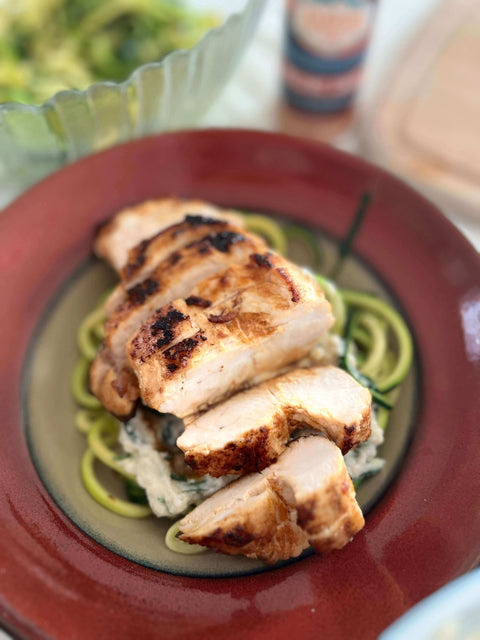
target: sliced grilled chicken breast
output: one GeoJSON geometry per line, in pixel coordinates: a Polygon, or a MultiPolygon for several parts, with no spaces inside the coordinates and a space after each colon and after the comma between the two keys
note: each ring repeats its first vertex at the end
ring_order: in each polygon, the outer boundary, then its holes
{"type": "MultiPolygon", "coordinates": [[[[195,215],[187,215],[183,221],[171,226],[152,237],[139,243],[129,251],[127,262],[121,271],[122,281],[112,292],[105,303],[105,309],[108,317],[121,304],[127,299],[129,291],[149,278],[155,280],[165,274],[158,274],[157,267],[161,264],[163,268],[174,269],[182,258],[182,249],[198,246],[203,249],[210,244],[220,251],[225,252],[232,243],[246,233],[241,227],[233,225],[224,220],[195,215]],[[194,244],[202,242],[207,243],[202,245],[194,244]]],[[[257,236],[257,250],[266,249],[266,244],[257,236]]],[[[249,236],[253,241],[253,236],[249,236]]]]}
{"type": "Polygon", "coordinates": [[[143,402],[156,410],[183,418],[216,403],[240,389],[271,377],[283,367],[306,355],[333,322],[330,306],[314,280],[293,264],[279,256],[269,253],[252,255],[248,265],[236,265],[200,283],[190,294],[190,301],[200,301],[186,308],[184,300],[177,300],[167,307],[158,310],[128,342],[127,353],[133,370],[138,378],[143,402]],[[175,312],[186,318],[175,333],[162,330],[166,317],[175,312]]]}
{"type": "Polygon", "coordinates": [[[309,436],[292,442],[277,462],[260,473],[251,474],[236,481],[218,492],[197,507],[180,522],[181,538],[190,543],[202,545],[227,554],[242,554],[252,558],[258,558],[270,563],[296,556],[310,544],[316,552],[323,553],[344,547],[364,525],[363,516],[355,498],[355,492],[340,450],[323,436],[309,436]]]}
{"type": "Polygon", "coordinates": [[[142,241],[156,234],[165,228],[182,221],[187,214],[200,215],[212,218],[222,218],[242,227],[242,220],[241,215],[234,211],[221,209],[199,200],[185,200],[174,198],[162,198],[155,200],[150,200],[122,210],[100,228],[95,240],[94,249],[97,256],[104,259],[119,273],[127,261],[129,250],[136,246],[142,241]]]}
{"type": "MultiPolygon", "coordinates": [[[[139,396],[138,384],[126,356],[125,347],[128,340],[156,309],[164,307],[171,300],[182,297],[187,297],[196,284],[233,264],[245,262],[252,252],[266,247],[261,239],[244,232],[222,230],[218,233],[213,233],[175,252],[159,264],[149,278],[127,291],[126,300],[115,309],[105,324],[105,341],[90,369],[90,386],[92,391],[107,409],[120,418],[125,419],[131,416],[139,396]]],[[[187,298],[187,304],[204,304],[196,298],[187,298]]],[[[173,315],[169,317],[168,323],[172,324],[173,315]]],[[[165,328],[167,336],[170,329],[165,328]]]]}
{"type": "Polygon", "coordinates": [[[295,506],[282,493],[275,490],[266,477],[257,474],[245,476],[234,482],[207,499],[180,522],[181,539],[193,544],[199,544],[230,555],[244,555],[251,558],[258,558],[273,564],[279,560],[298,556],[308,545],[307,534],[297,524],[295,506]]]}
{"type": "Polygon", "coordinates": [[[285,449],[290,435],[296,428],[306,426],[321,431],[345,453],[368,438],[370,434],[371,410],[371,393],[359,384],[344,370],[331,366],[307,369],[295,369],[284,375],[267,381],[254,388],[237,394],[191,421],[187,420],[185,432],[179,437],[177,444],[185,453],[185,460],[197,473],[218,476],[237,473],[242,474],[261,470],[274,462],[285,449]]]}

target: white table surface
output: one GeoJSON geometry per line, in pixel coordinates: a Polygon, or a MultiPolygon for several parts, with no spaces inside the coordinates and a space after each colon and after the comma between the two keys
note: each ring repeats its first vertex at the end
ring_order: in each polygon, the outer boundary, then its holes
{"type": "MultiPolygon", "coordinates": [[[[205,126],[236,127],[275,130],[274,114],[278,99],[282,40],[283,0],[269,0],[258,29],[246,54],[219,100],[209,112],[202,123],[205,126]]],[[[376,20],[374,35],[370,48],[359,99],[360,111],[366,110],[372,105],[391,64],[395,61],[405,44],[421,22],[435,6],[439,0],[381,0],[376,20]]],[[[476,247],[480,251],[480,222],[462,217],[454,211],[443,211],[476,247]]],[[[351,151],[360,153],[355,147],[355,141],[350,141],[345,144],[351,151]]],[[[9,640],[11,636],[0,630],[0,640],[9,640]]]]}

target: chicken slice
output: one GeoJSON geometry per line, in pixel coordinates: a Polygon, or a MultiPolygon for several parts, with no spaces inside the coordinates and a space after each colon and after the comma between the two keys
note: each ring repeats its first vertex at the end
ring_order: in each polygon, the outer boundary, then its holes
{"type": "Polygon", "coordinates": [[[364,518],[356,499],[354,486],[346,467],[343,456],[339,448],[322,436],[310,436],[294,441],[276,463],[261,473],[267,474],[272,484],[280,490],[293,492],[298,524],[306,533],[310,544],[318,554],[344,547],[364,526],[364,518]]]}
{"type": "MultiPolygon", "coordinates": [[[[187,215],[183,221],[171,226],[152,237],[139,243],[129,251],[127,262],[121,271],[122,281],[112,292],[105,303],[105,309],[108,316],[127,299],[129,290],[149,279],[157,279],[164,274],[158,274],[158,266],[167,267],[170,271],[182,258],[182,249],[204,245],[195,245],[195,243],[204,242],[211,244],[220,251],[226,251],[231,243],[247,233],[240,227],[232,225],[226,221],[197,215],[187,215]]],[[[257,250],[266,249],[266,245],[260,237],[255,236],[257,240],[257,250]]],[[[253,236],[248,235],[253,240],[253,236]]]]}
{"type": "Polygon", "coordinates": [[[267,381],[256,387],[237,394],[203,414],[186,423],[186,429],[176,443],[185,454],[185,461],[199,474],[209,474],[217,477],[233,473],[242,474],[261,470],[274,462],[285,449],[290,435],[296,428],[307,426],[322,432],[340,448],[344,454],[353,447],[368,439],[371,431],[371,393],[344,371],[334,366],[327,366],[308,369],[295,369],[284,375],[267,381]]]}
{"type": "Polygon", "coordinates": [[[221,218],[229,221],[238,226],[243,226],[241,214],[231,210],[225,210],[199,200],[185,200],[174,198],[161,198],[156,200],[150,200],[122,210],[100,228],[95,240],[94,251],[97,256],[106,260],[119,273],[127,261],[129,250],[137,245],[142,241],[156,234],[165,228],[182,221],[187,214],[206,216],[210,218],[221,218]]]}
{"type": "Polygon", "coordinates": [[[226,220],[195,214],[187,214],[183,220],[162,230],[155,235],[142,241],[137,245],[130,249],[126,263],[121,272],[122,280],[126,287],[131,287],[145,279],[160,262],[175,252],[209,234],[219,233],[223,231],[231,231],[242,232],[242,227],[233,225],[226,220]]]}
{"type": "Polygon", "coordinates": [[[184,301],[176,300],[170,307],[158,310],[130,340],[127,346],[127,354],[139,382],[143,403],[163,413],[170,413],[183,418],[214,404],[236,391],[273,376],[286,365],[299,359],[308,353],[333,322],[330,306],[313,278],[285,259],[271,253],[257,254],[252,255],[247,265],[236,265],[200,283],[191,293],[191,299],[199,299],[204,304],[190,306],[187,312],[190,323],[183,326],[173,343],[161,327],[167,314],[175,310],[183,315],[184,301]]]}
{"type": "Polygon", "coordinates": [[[273,564],[279,560],[298,556],[308,545],[307,534],[298,526],[294,504],[285,499],[281,492],[276,491],[266,477],[257,474],[245,476],[209,497],[180,522],[181,539],[193,544],[199,544],[232,555],[241,554],[251,558],[258,558],[273,564]]]}
{"type": "MultiPolygon", "coordinates": [[[[196,284],[233,264],[245,262],[252,252],[266,247],[261,239],[244,232],[222,230],[218,233],[212,233],[172,254],[158,265],[149,278],[127,291],[127,299],[112,312],[105,325],[105,340],[90,369],[90,388],[106,408],[121,419],[126,419],[132,415],[139,396],[138,383],[126,357],[125,346],[129,339],[156,309],[163,307],[173,299],[186,297],[188,304],[202,305],[207,304],[196,298],[187,297],[196,284]]],[[[170,335],[175,324],[190,327],[191,322],[185,321],[183,314],[173,313],[168,315],[166,335],[170,335]]]]}
{"type": "Polygon", "coordinates": [[[181,520],[179,527],[181,533],[180,538],[192,544],[199,544],[227,554],[235,555],[242,554],[252,558],[258,558],[270,563],[297,556],[310,544],[316,552],[323,553],[344,547],[364,525],[364,518],[356,501],[354,488],[340,451],[335,445],[322,436],[309,436],[292,442],[276,463],[259,473],[250,474],[234,482],[207,499],[181,520]]]}

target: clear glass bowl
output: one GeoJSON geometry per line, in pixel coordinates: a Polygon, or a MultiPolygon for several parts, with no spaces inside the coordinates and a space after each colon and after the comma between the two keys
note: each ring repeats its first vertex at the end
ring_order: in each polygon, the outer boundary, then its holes
{"type": "Polygon", "coordinates": [[[130,139],[169,130],[190,127],[195,124],[213,102],[230,76],[256,27],[265,0],[245,0],[243,9],[228,16],[222,25],[209,31],[194,47],[186,51],[174,51],[161,61],[143,65],[137,69],[122,83],[108,82],[95,83],[83,91],[73,90],[59,92],[42,105],[34,106],[15,103],[0,104],[0,206],[27,187],[57,168],[80,157],[130,139]]]}

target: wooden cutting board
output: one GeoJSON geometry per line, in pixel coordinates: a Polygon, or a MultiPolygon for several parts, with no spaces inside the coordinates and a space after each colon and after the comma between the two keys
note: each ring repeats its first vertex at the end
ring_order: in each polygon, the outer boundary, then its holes
{"type": "Polygon", "coordinates": [[[385,165],[409,180],[442,206],[480,218],[480,0],[444,0],[434,14],[423,27],[390,73],[387,83],[363,128],[363,138],[367,148],[367,154],[375,161],[385,165]]]}

